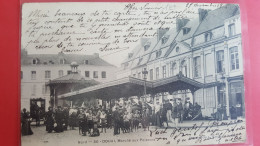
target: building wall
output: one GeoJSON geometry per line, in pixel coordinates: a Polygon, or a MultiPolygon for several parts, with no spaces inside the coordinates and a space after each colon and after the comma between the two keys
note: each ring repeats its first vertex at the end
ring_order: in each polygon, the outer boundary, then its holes
{"type": "MultiPolygon", "coordinates": [[[[21,66],[21,72],[22,76],[21,81],[21,109],[23,108],[30,109],[30,102],[29,102],[31,98],[41,98],[45,99],[46,103],[45,110],[46,108],[46,111],[50,104],[49,105],[50,97],[50,92],[49,87],[44,84],[50,80],[52,80],[60,77],[59,75],[59,71],[62,70],[64,75],[62,76],[67,75],[68,71],[71,71],[71,68],[69,64],[60,64],[58,65],[25,65],[21,66]],[[50,78],[45,78],[45,71],[51,71],[50,78]],[[32,80],[32,71],[36,71],[36,78],[32,80]]],[[[89,78],[97,81],[102,83],[114,80],[116,78],[115,73],[117,69],[116,67],[112,66],[106,66],[84,65],[79,65],[78,70],[79,73],[83,76],[85,76],[85,71],[89,71],[89,78]],[[93,73],[94,71],[98,71],[98,78],[93,78],[93,73]],[[106,78],[102,78],[101,72],[103,71],[107,72],[106,73],[106,78]]]]}
{"type": "MultiPolygon", "coordinates": [[[[136,68],[127,68],[132,71],[130,77],[141,72],[145,67],[148,71],[147,80],[150,80],[150,70],[153,70],[153,80],[156,81],[156,68],[159,68],[159,79],[163,78],[163,66],[166,66],[166,77],[175,76],[180,71],[184,72],[182,66],[182,62],[185,61],[187,66],[185,76],[205,84],[205,88],[200,89],[195,92],[192,100],[202,106],[202,114],[205,116],[209,116],[217,111],[217,106],[220,104],[226,104],[226,110],[229,117],[229,108],[236,105],[239,101],[240,96],[242,96],[242,104],[244,104],[243,65],[243,61],[241,39],[241,30],[240,15],[237,15],[224,21],[224,25],[215,28],[192,37],[192,39],[183,40],[192,47],[189,49],[180,43],[183,43],[178,41],[176,46],[168,57],[164,57],[156,58],[156,51],[151,52],[150,59],[145,65],[134,67],[136,68]],[[195,58],[199,56],[200,66],[199,68],[200,72],[199,76],[195,76],[195,58]],[[219,56],[219,51],[223,51],[223,62],[221,71],[219,70],[220,66],[219,56]],[[230,36],[230,25],[234,24],[234,33],[230,36]],[[176,64],[176,68],[172,74],[171,68],[172,64],[176,64]],[[206,33],[211,33],[211,37],[207,40],[205,39],[206,33]],[[174,52],[179,45],[180,51],[178,52],[174,52]],[[236,53],[230,51],[236,47],[236,53]],[[233,58],[235,58],[235,69],[234,67],[234,63],[233,58]]],[[[173,97],[180,97],[184,96],[189,97],[193,95],[187,91],[188,93],[184,95],[181,92],[173,95],[165,95],[170,99],[173,97]]],[[[158,102],[162,102],[162,97],[159,96],[155,98],[158,102]]]]}

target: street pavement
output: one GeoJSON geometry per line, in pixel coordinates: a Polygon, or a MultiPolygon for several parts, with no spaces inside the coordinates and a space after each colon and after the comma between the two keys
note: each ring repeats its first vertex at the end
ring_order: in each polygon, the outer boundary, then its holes
{"type": "MultiPolygon", "coordinates": [[[[140,128],[136,131],[128,133],[122,133],[122,131],[120,135],[113,135],[113,127],[112,129],[108,129],[107,128],[106,133],[100,133],[100,136],[94,137],[90,137],[89,135],[85,136],[82,136],[79,132],[77,127],[75,130],[69,130],[59,133],[51,132],[53,133],[48,133],[45,131],[45,127],[46,126],[42,125],[38,127],[34,126],[30,126],[32,127],[33,135],[26,136],[22,136],[21,138],[21,142],[22,146],[48,146],[53,145],[57,146],[72,145],[90,145],[95,143],[108,145],[109,144],[114,145],[112,144],[120,142],[120,140],[127,142],[130,138],[132,143],[135,139],[139,141],[143,140],[147,142],[142,144],[147,144],[154,141],[154,138],[150,137],[150,131],[146,130],[145,132],[143,128],[140,128]]],[[[210,121],[208,121],[204,120],[204,121],[185,121],[182,123],[180,123],[176,126],[181,127],[192,127],[195,123],[198,127],[201,123],[205,122],[204,123],[205,126],[209,124],[210,121]]],[[[174,128],[175,124],[171,122],[168,129],[174,128]]],[[[149,130],[154,131],[156,128],[152,125],[149,130]]],[[[158,128],[158,130],[162,131],[166,128],[163,127],[162,128],[158,128]]],[[[224,122],[231,122],[229,121],[221,121],[224,122]]]]}

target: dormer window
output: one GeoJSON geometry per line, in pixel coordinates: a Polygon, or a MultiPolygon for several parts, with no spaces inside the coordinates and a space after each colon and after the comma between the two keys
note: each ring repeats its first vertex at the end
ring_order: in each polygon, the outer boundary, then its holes
{"type": "Polygon", "coordinates": [[[163,36],[162,39],[162,44],[165,44],[168,40],[169,36],[163,36]]]}
{"type": "Polygon", "coordinates": [[[176,49],[176,53],[178,53],[180,49],[177,45],[176,49]]]}
{"type": "Polygon", "coordinates": [[[160,57],[162,52],[161,50],[160,50],[156,52],[156,58],[160,57]]]}
{"type": "Polygon", "coordinates": [[[65,64],[65,59],[60,59],[59,63],[61,64],[65,64]]]}
{"type": "Polygon", "coordinates": [[[183,30],[183,35],[188,34],[191,29],[192,28],[185,27],[181,30],[183,30]]]}
{"type": "Polygon", "coordinates": [[[127,61],[124,65],[124,68],[126,68],[130,65],[129,64],[127,61]]]}
{"type": "Polygon", "coordinates": [[[149,48],[151,44],[152,43],[148,42],[144,45],[144,51],[147,51],[149,48]]]}
{"type": "Polygon", "coordinates": [[[89,63],[88,60],[84,60],[84,64],[88,64],[89,63]]]}
{"type": "Polygon", "coordinates": [[[205,42],[210,41],[212,38],[212,32],[209,32],[205,33],[205,42]]]}
{"type": "Polygon", "coordinates": [[[141,61],[142,63],[143,58],[139,58],[138,64],[136,65],[140,65],[141,61]]]}
{"type": "Polygon", "coordinates": [[[133,53],[129,53],[128,55],[128,59],[130,59],[133,55],[133,53]]]}
{"type": "Polygon", "coordinates": [[[50,59],[49,64],[53,64],[55,63],[51,60],[50,59]]]}

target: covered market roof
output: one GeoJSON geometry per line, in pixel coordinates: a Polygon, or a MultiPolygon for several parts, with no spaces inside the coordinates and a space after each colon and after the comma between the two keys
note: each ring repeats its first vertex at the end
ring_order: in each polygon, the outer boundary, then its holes
{"type": "Polygon", "coordinates": [[[136,78],[131,77],[127,77],[109,82],[104,83],[89,87],[76,91],[64,94],[57,96],[61,99],[72,100],[76,98],[84,98],[93,97],[101,99],[112,99],[124,97],[137,96],[142,96],[144,93],[144,86],[146,83],[147,94],[153,94],[161,92],[171,92],[179,90],[189,89],[192,91],[198,90],[198,89],[203,87],[203,83],[201,83],[192,79],[186,77],[181,74],[178,74],[178,75],[171,77],[166,78],[155,81],[146,81],[136,78]]]}

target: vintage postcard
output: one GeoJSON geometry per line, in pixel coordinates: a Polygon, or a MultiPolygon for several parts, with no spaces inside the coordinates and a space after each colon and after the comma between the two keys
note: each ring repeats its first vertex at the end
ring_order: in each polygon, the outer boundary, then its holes
{"type": "Polygon", "coordinates": [[[21,34],[21,146],[43,146],[100,145],[192,145],[242,143],[246,142],[246,130],[243,61],[241,33],[240,9],[238,4],[208,3],[162,3],[76,2],[74,3],[26,3],[22,4],[21,34]]]}

